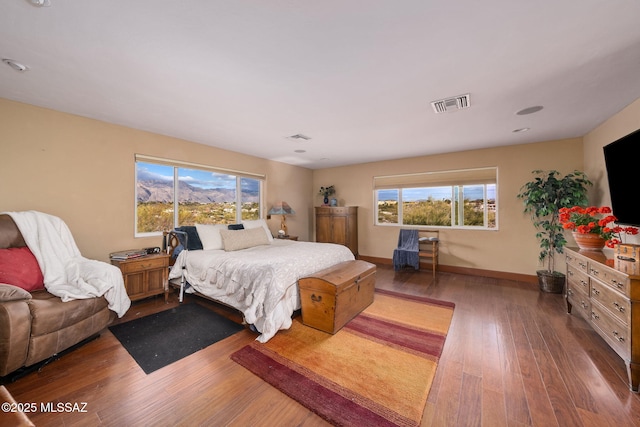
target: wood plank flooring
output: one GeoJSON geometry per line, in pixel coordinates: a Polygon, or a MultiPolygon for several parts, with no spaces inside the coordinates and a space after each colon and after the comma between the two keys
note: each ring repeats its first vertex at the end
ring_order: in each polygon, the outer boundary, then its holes
{"type": "MultiPolygon", "coordinates": [[[[640,397],[628,390],[626,369],[622,361],[580,317],[567,315],[562,295],[541,294],[533,284],[439,272],[434,282],[430,270],[394,272],[390,266],[379,265],[376,284],[378,288],[452,301],[456,306],[452,323],[423,416],[422,426],[640,426],[640,397]]],[[[87,402],[86,413],[34,413],[29,416],[37,426],[218,426],[325,426],[323,420],[230,360],[228,355],[255,339],[255,334],[246,330],[149,375],[145,374],[108,330],[96,340],[6,387],[18,402],[87,402]]],[[[121,322],[177,305],[177,298],[173,296],[167,306],[161,296],[136,303],[121,322]]],[[[239,317],[229,309],[195,298],[191,298],[239,321],[239,317]]]]}

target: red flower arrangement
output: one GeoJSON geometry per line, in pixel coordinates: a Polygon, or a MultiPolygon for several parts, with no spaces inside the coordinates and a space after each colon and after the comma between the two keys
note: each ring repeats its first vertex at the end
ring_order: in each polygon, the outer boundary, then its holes
{"type": "Polygon", "coordinates": [[[559,218],[563,228],[585,234],[593,233],[598,235],[606,240],[606,246],[612,248],[617,244],[621,243],[622,234],[636,235],[640,231],[635,227],[623,227],[615,225],[617,218],[611,214],[612,212],[611,208],[606,206],[598,207],[593,206],[587,207],[574,206],[570,208],[561,208],[559,211],[559,218]]]}

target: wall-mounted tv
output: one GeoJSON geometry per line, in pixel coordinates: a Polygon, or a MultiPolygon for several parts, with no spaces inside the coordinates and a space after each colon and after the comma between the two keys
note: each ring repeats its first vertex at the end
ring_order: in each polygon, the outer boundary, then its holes
{"type": "Polygon", "coordinates": [[[608,179],[613,215],[617,217],[620,224],[640,226],[640,210],[637,205],[640,200],[640,193],[638,189],[638,183],[639,175],[635,166],[640,158],[640,128],[634,132],[607,145],[603,148],[608,179]]]}

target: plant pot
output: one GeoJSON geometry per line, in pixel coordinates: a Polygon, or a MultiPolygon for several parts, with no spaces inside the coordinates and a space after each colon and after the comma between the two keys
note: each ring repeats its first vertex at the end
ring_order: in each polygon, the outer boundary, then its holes
{"type": "Polygon", "coordinates": [[[581,233],[574,231],[572,234],[580,250],[598,251],[603,249],[605,245],[606,240],[599,235],[594,233],[581,233]]]}
{"type": "Polygon", "coordinates": [[[566,277],[564,274],[557,272],[553,272],[551,273],[546,270],[538,270],[537,273],[540,290],[547,293],[554,293],[558,294],[563,293],[566,277]]]}

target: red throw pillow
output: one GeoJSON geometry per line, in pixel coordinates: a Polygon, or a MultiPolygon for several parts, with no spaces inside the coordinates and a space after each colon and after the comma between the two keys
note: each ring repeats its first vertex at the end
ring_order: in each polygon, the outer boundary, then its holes
{"type": "Polygon", "coordinates": [[[16,248],[0,249],[0,283],[10,284],[21,288],[29,292],[41,289],[44,289],[44,279],[39,264],[29,248],[25,247],[16,248]]]}

